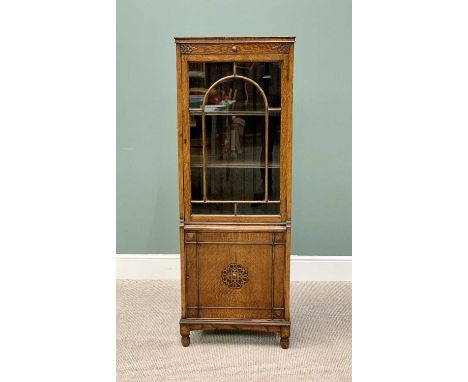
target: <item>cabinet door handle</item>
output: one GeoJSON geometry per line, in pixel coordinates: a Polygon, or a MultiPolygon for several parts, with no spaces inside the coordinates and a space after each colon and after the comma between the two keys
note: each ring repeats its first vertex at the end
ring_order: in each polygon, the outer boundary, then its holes
{"type": "Polygon", "coordinates": [[[238,52],[238,47],[236,46],[232,46],[232,50],[234,53],[238,52]]]}

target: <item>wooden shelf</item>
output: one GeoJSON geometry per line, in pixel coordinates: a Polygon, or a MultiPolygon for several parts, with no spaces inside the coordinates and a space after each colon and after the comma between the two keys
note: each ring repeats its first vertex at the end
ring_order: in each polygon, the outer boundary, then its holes
{"type": "MultiPolygon", "coordinates": [[[[206,162],[206,168],[245,168],[258,169],[265,168],[265,165],[263,164],[251,161],[241,161],[235,162],[229,161],[231,162],[225,161],[219,161],[215,162],[206,162]]],[[[203,167],[201,162],[192,162],[190,167],[199,168],[203,167]]],[[[279,163],[269,163],[267,168],[279,168],[279,163]]]]}
{"type": "MultiPolygon", "coordinates": [[[[225,160],[213,159],[207,156],[206,161],[206,168],[248,168],[257,169],[265,168],[265,164],[257,161],[249,160],[241,160],[243,159],[235,160],[225,160]]],[[[202,160],[201,155],[192,155],[191,167],[196,168],[202,168],[202,160]]],[[[279,162],[268,162],[268,168],[279,168],[279,162]]]]}
{"type": "MultiPolygon", "coordinates": [[[[219,110],[217,111],[205,111],[205,116],[265,116],[265,111],[259,110],[260,111],[253,110],[249,111],[219,110]]],[[[269,108],[268,110],[269,116],[278,116],[281,112],[281,108],[269,108]]],[[[195,116],[201,116],[202,114],[201,109],[189,109],[190,115],[195,116]]]]}

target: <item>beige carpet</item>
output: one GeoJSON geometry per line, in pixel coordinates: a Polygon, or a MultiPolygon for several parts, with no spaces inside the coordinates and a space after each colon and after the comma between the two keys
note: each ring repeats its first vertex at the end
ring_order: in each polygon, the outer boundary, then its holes
{"type": "Polygon", "coordinates": [[[187,348],[181,347],[178,322],[180,290],[178,281],[141,281],[119,280],[117,284],[117,381],[151,381],[232,382],[257,381],[261,382],[338,381],[351,381],[351,282],[324,282],[292,283],[291,293],[292,321],[290,347],[287,351],[280,348],[278,335],[268,333],[197,331],[191,333],[191,345],[187,348]]]}

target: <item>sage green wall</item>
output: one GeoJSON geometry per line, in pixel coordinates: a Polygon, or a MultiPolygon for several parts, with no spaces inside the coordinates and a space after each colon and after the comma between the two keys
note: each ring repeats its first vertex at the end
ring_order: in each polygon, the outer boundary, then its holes
{"type": "Polygon", "coordinates": [[[301,0],[295,1],[273,0],[177,0],[169,1],[147,0],[117,0],[117,253],[178,253],[178,207],[175,52],[173,36],[257,36],[292,35],[297,37],[295,53],[293,154],[293,230],[292,255],[351,255],[351,0],[301,0]]]}

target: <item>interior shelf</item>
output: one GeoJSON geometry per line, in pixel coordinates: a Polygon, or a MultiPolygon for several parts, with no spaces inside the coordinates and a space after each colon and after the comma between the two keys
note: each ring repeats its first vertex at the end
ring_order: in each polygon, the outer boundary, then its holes
{"type": "MultiPolygon", "coordinates": [[[[254,168],[252,169],[259,168],[257,169],[265,168],[265,165],[261,163],[250,161],[241,161],[237,162],[231,161],[220,161],[212,162],[206,161],[206,168],[254,168]]],[[[201,168],[203,163],[199,162],[192,162],[190,167],[197,168],[201,168]]],[[[268,165],[268,168],[279,168],[279,164],[270,162],[268,165]]]]}
{"type": "Polygon", "coordinates": [[[207,201],[199,200],[191,200],[191,203],[198,204],[279,204],[281,200],[267,200],[269,201],[261,200],[239,200],[235,201],[229,200],[205,200],[207,201]]]}
{"type": "MultiPolygon", "coordinates": [[[[215,111],[205,111],[205,116],[232,116],[236,115],[241,116],[265,116],[265,110],[258,110],[260,111],[255,110],[247,111],[249,110],[244,111],[240,110],[219,110],[215,111]]],[[[281,108],[268,108],[268,112],[270,116],[280,115],[281,112],[281,108]]],[[[190,115],[195,116],[202,116],[202,109],[195,109],[191,108],[193,109],[189,109],[190,115]]]]}
{"type": "MultiPolygon", "coordinates": [[[[206,161],[206,168],[260,168],[258,169],[265,168],[265,164],[261,162],[257,161],[249,160],[226,160],[214,159],[207,154],[206,161]]],[[[192,154],[191,159],[191,167],[196,168],[202,168],[202,156],[199,154],[192,154]]],[[[268,168],[279,168],[279,163],[275,161],[270,161],[268,164],[268,168]]]]}

